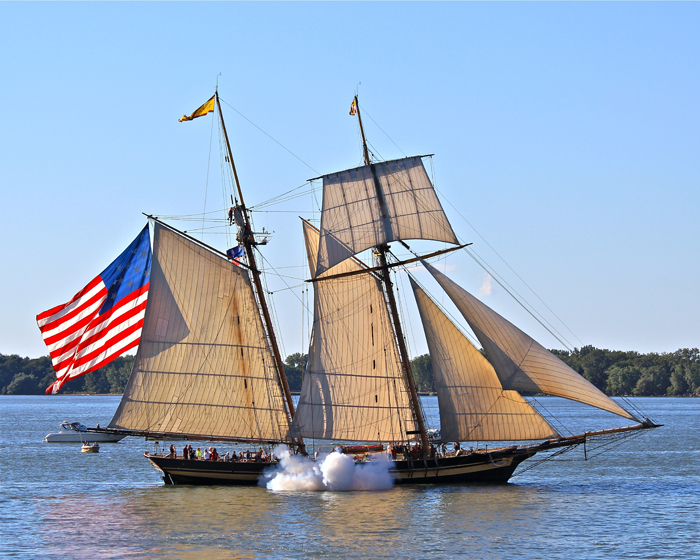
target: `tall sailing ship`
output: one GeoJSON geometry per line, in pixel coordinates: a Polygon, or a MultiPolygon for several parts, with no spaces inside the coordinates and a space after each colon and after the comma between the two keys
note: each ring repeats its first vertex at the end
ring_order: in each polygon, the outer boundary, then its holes
{"type": "MultiPolygon", "coordinates": [[[[234,217],[246,259],[238,262],[154,218],[152,265],[141,338],[132,373],[119,406],[106,431],[116,434],[201,441],[221,441],[260,445],[284,444],[305,455],[305,441],[343,443],[356,450],[393,449],[390,471],[398,483],[507,482],[521,462],[539,453],[577,446],[595,438],[656,427],[651,421],[632,415],[527,335],[429,264],[427,259],[461,248],[419,156],[379,162],[370,161],[357,96],[350,112],[357,115],[362,136],[365,165],[324,176],[320,230],[303,221],[303,230],[314,293],[313,328],[300,399],[295,407],[288,385],[255,254],[257,244],[235,167],[217,94],[186,120],[211,111],[216,103],[237,193],[234,217]],[[414,382],[391,274],[419,261],[450,298],[476,335],[488,359],[470,342],[412,276],[411,283],[427,339],[437,392],[440,420],[439,437],[432,439],[414,382]],[[631,420],[634,425],[564,437],[520,394],[524,392],[552,395],[584,403],[631,420]],[[409,249],[408,240],[433,240],[455,247],[401,261],[390,250],[389,243],[398,243],[409,249]],[[434,446],[447,442],[509,442],[500,447],[442,453],[434,446]],[[370,249],[375,259],[372,267],[355,256],[370,249]]],[[[168,454],[146,454],[168,484],[255,484],[270,462],[232,461],[205,461],[168,454]]]]}

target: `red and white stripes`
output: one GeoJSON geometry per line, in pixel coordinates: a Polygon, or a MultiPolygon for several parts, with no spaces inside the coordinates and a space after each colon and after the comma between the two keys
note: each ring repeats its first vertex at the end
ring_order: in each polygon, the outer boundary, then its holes
{"type": "Polygon", "coordinates": [[[77,294],[67,303],[51,309],[38,315],[37,322],[49,351],[58,379],[52,386],[47,389],[47,394],[57,392],[66,381],[93,371],[132,348],[137,347],[141,335],[147,300],[149,283],[120,299],[115,305],[101,314],[99,312],[108,296],[108,289],[99,275],[77,294]]]}

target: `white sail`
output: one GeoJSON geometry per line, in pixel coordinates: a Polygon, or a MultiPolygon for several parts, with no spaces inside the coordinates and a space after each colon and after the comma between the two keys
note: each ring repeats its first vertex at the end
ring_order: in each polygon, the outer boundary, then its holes
{"type": "Polygon", "coordinates": [[[318,276],[353,255],[366,249],[396,240],[427,239],[458,244],[457,240],[427,175],[420,156],[378,163],[323,176],[323,202],[320,246],[313,276],[318,276]],[[381,192],[377,193],[377,182],[381,192]]]}
{"type": "Polygon", "coordinates": [[[538,392],[570,399],[596,407],[630,419],[635,418],[584,378],[530,337],[434,268],[424,262],[424,264],[455,304],[467,321],[484,348],[504,389],[517,391],[538,392]]]}
{"type": "Polygon", "coordinates": [[[119,407],[109,427],[125,430],[247,440],[283,441],[288,439],[289,424],[272,354],[268,346],[248,272],[156,222],[154,233],[154,246],[149,298],[142,338],[132,374],[119,407]]]}
{"type": "Polygon", "coordinates": [[[412,285],[429,346],[433,375],[439,403],[441,436],[443,441],[510,441],[554,438],[560,435],[527,402],[517,391],[503,389],[492,366],[418,285],[411,279],[412,285]]]}
{"type": "MultiPolygon", "coordinates": [[[[309,355],[300,398],[293,423],[293,435],[308,438],[359,441],[389,442],[407,440],[406,431],[414,429],[408,395],[402,373],[395,340],[380,283],[373,275],[366,273],[343,278],[321,281],[314,284],[314,321],[309,355]]],[[[317,254],[319,233],[307,224],[303,225],[311,272],[315,266],[311,256],[317,254]]],[[[338,272],[348,272],[361,269],[363,265],[352,259],[339,265],[338,272]]]]}

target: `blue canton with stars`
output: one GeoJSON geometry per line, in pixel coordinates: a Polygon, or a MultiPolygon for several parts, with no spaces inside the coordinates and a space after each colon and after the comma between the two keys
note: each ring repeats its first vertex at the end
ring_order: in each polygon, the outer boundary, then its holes
{"type": "Polygon", "coordinates": [[[152,259],[148,224],[139,235],[118,258],[113,261],[100,275],[108,291],[107,298],[99,312],[100,315],[108,311],[119,301],[133,292],[140,289],[149,282],[152,259]]]}

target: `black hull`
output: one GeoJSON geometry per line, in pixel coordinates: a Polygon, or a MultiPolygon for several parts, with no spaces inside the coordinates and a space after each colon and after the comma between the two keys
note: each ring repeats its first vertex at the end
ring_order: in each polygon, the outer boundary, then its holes
{"type": "Polygon", "coordinates": [[[395,461],[395,468],[390,470],[394,478],[395,484],[443,484],[466,483],[507,483],[520,463],[536,454],[532,451],[500,451],[489,453],[473,453],[466,455],[416,461],[395,461]]]}
{"type": "MultiPolygon", "coordinates": [[[[478,452],[464,455],[412,461],[396,460],[390,471],[396,484],[443,484],[466,483],[506,483],[520,463],[526,459],[535,455],[536,451],[529,449],[505,449],[491,452],[478,452]]],[[[218,485],[257,485],[260,477],[265,469],[270,467],[271,463],[218,462],[178,459],[146,455],[150,462],[162,472],[165,484],[218,485]]]]}

